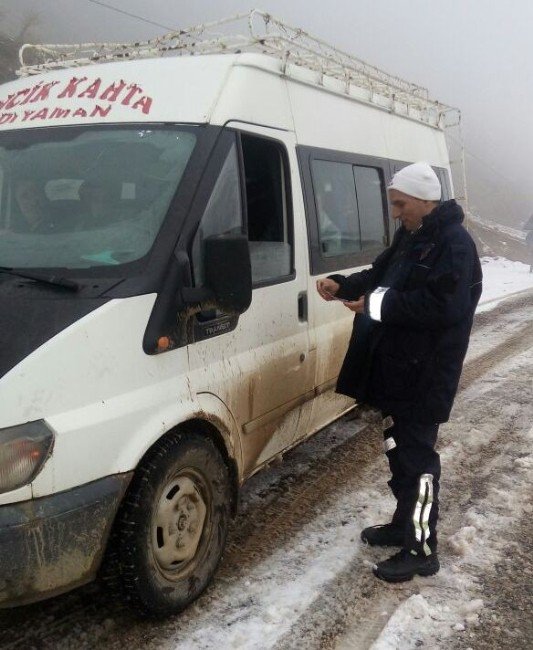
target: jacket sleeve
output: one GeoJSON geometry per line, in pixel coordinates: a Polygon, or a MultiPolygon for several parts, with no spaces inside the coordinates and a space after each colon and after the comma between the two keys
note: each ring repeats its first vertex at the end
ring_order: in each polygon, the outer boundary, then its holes
{"type": "Polygon", "coordinates": [[[337,297],[347,300],[356,300],[370,290],[374,285],[374,278],[375,274],[374,269],[367,269],[360,272],[352,274],[348,277],[338,274],[330,275],[328,277],[338,283],[340,287],[337,293],[337,297]]]}
{"type": "Polygon", "coordinates": [[[340,285],[340,289],[337,293],[337,297],[347,300],[356,300],[370,291],[376,286],[382,265],[390,253],[390,247],[379,255],[374,261],[371,268],[346,276],[334,274],[327,277],[332,279],[340,285]]]}
{"type": "Polygon", "coordinates": [[[473,290],[475,284],[481,284],[481,277],[477,278],[474,272],[476,250],[466,242],[448,244],[434,266],[429,272],[424,286],[413,290],[401,291],[392,288],[378,287],[373,291],[366,294],[365,310],[372,319],[388,324],[409,327],[416,329],[438,329],[451,326],[463,319],[465,315],[475,309],[473,297],[478,292],[473,290]]]}

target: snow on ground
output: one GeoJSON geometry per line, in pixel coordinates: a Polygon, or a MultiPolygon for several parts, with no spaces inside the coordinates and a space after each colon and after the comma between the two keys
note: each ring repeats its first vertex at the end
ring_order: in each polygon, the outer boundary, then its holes
{"type": "MultiPolygon", "coordinates": [[[[533,402],[531,392],[533,350],[527,347],[531,302],[518,300],[516,308],[495,307],[502,297],[533,288],[533,276],[525,265],[498,258],[484,258],[484,307],[495,311],[479,316],[472,338],[464,378],[451,421],[441,427],[439,447],[443,463],[440,538],[441,571],[435,576],[393,586],[373,578],[371,565],[396,550],[364,547],[359,536],[363,527],[388,520],[394,504],[386,484],[388,469],[385,457],[379,451],[381,433],[357,435],[367,423],[360,420],[340,420],[289,453],[284,463],[257,474],[243,488],[239,522],[263,523],[248,532],[255,544],[247,547],[247,531],[237,552],[228,552],[211,586],[200,599],[180,615],[161,622],[137,622],[114,611],[93,617],[80,599],[80,617],[64,618],[54,610],[44,624],[50,628],[49,640],[9,646],[60,650],[141,648],[149,650],[289,650],[293,648],[351,650],[408,650],[420,647],[450,650],[458,640],[470,640],[485,612],[490,613],[492,592],[483,593],[483,577],[499,562],[512,560],[513,526],[521,517],[533,515],[530,499],[533,462],[533,402]],[[508,354],[505,349],[511,339],[515,347],[508,354]],[[266,511],[265,520],[255,516],[266,511]]],[[[74,594],[57,602],[76,603],[74,594]]]]}
{"type": "Polygon", "coordinates": [[[526,231],[522,229],[514,228],[480,217],[469,212],[468,218],[472,221],[492,230],[511,238],[519,240],[525,240],[526,236],[526,231]]]}
{"type": "MultiPolygon", "coordinates": [[[[433,648],[450,648],[454,636],[470,633],[477,627],[485,602],[480,596],[479,576],[491,571],[512,550],[513,542],[508,534],[519,519],[532,511],[530,502],[532,453],[527,453],[533,442],[533,427],[518,446],[504,446],[501,455],[494,459],[491,470],[496,473],[484,499],[469,507],[463,515],[464,523],[448,540],[448,546],[452,553],[452,560],[445,563],[433,585],[420,582],[419,593],[411,596],[398,607],[371,648],[371,650],[410,650],[422,645],[433,648]],[[507,476],[496,467],[514,463],[514,473],[507,476]],[[520,458],[516,458],[516,454],[526,454],[520,458]]],[[[450,461],[443,457],[445,467],[450,461]]]]}
{"type": "MultiPolygon", "coordinates": [[[[420,646],[447,649],[463,634],[471,635],[478,624],[479,616],[485,605],[480,577],[491,571],[496,564],[508,555],[513,546],[512,527],[523,516],[533,512],[530,501],[533,428],[528,428],[532,414],[528,398],[522,399],[525,404],[518,402],[525,378],[531,375],[533,351],[529,350],[519,356],[499,365],[480,382],[475,383],[460,396],[455,412],[462,412],[441,428],[440,449],[443,467],[443,484],[464,490],[464,503],[447,504],[446,491],[443,500],[447,510],[441,518],[441,571],[432,579],[415,579],[417,593],[410,595],[398,605],[370,650],[410,650],[420,646]],[[500,410],[502,418],[494,418],[492,414],[476,426],[471,426],[484,408],[488,409],[497,394],[507,402],[503,407],[500,402],[496,410],[500,410]],[[516,387],[504,396],[494,389],[497,381],[514,374],[522,378],[521,388],[516,387]],[[479,459],[479,467],[469,480],[468,459],[479,459]],[[502,426],[507,421],[515,424],[505,433],[506,442],[501,440],[502,426]],[[470,482],[482,493],[481,498],[475,498],[470,482]],[[486,453],[493,446],[493,456],[486,453]],[[485,396],[487,406],[482,405],[485,396]]],[[[337,650],[361,650],[366,647],[356,643],[349,628],[336,645],[337,650]]],[[[395,590],[402,587],[397,585],[388,588],[395,590]]]]}
{"type": "MultiPolygon", "coordinates": [[[[418,647],[447,648],[454,637],[475,628],[484,605],[476,576],[505,556],[504,532],[532,506],[526,504],[531,487],[533,429],[522,431],[522,438],[500,446],[497,439],[506,418],[524,417],[524,406],[509,396],[501,409],[502,418],[480,423],[479,428],[459,417],[444,428],[441,451],[448,482],[461,481],[462,464],[495,440],[499,448],[482,473],[488,486],[485,497],[466,506],[448,536],[445,553],[452,555],[452,560],[445,561],[439,574],[431,578],[415,579],[417,593],[410,595],[391,611],[385,594],[383,612],[377,613],[386,623],[371,647],[375,650],[405,650],[418,647]]],[[[367,525],[386,520],[392,509],[392,501],[385,485],[384,460],[378,459],[367,469],[379,479],[362,490],[348,491],[339,497],[332,510],[318,514],[314,520],[296,532],[293,538],[266,559],[257,563],[243,577],[230,581],[215,609],[226,612],[225,626],[221,626],[220,618],[208,609],[197,609],[192,620],[181,629],[180,640],[173,638],[167,647],[179,650],[233,648],[250,650],[283,647],[316,647],[316,639],[297,638],[287,646],[287,634],[298,628],[298,621],[313,604],[320,603],[325,588],[340,574],[356,564],[361,572],[370,572],[373,557],[359,540],[360,530],[367,525]]],[[[483,310],[494,308],[502,298],[533,287],[533,276],[526,265],[498,258],[483,258],[484,278],[483,310]]],[[[498,366],[487,380],[464,390],[465,410],[482,401],[498,383],[518,374],[531,372],[531,350],[498,366]]],[[[355,642],[349,626],[334,645],[338,650],[368,647],[355,642]]],[[[475,356],[490,349],[491,338],[479,333],[475,356]]],[[[276,476],[276,470],[271,470],[258,479],[268,485],[276,476]]],[[[341,444],[343,432],[355,429],[350,426],[335,425],[341,444]]],[[[382,584],[384,595],[390,586],[382,584]]]]}
{"type": "MultiPolygon", "coordinates": [[[[523,396],[523,385],[508,388],[513,376],[524,378],[532,369],[533,353],[529,350],[496,366],[483,381],[474,383],[462,393],[458,406],[459,413],[449,424],[442,426],[441,449],[446,483],[458,485],[468,498],[464,504],[455,502],[444,519],[443,532],[444,557],[439,575],[429,578],[417,578],[408,586],[379,583],[384,605],[373,613],[386,624],[372,646],[372,650],[410,650],[418,647],[449,648],[454,638],[475,629],[484,604],[477,576],[491,567],[509,551],[505,533],[513,522],[531,509],[527,502],[531,487],[533,429],[524,426],[524,420],[531,419],[520,400],[523,396]],[[478,476],[487,491],[479,500],[470,498],[471,462],[482,457],[491,443],[497,447],[492,456],[486,457],[478,476]],[[507,422],[515,422],[515,438],[502,443],[499,437],[507,422]],[[495,413],[489,412],[483,401],[492,402],[495,396],[500,396],[495,413]],[[390,592],[401,603],[390,610],[390,592]],[[414,587],[418,593],[401,592],[414,587]]],[[[368,465],[358,490],[348,490],[338,497],[333,507],[319,514],[276,551],[247,570],[246,575],[231,579],[209,608],[202,602],[177,637],[171,638],[168,645],[157,646],[182,650],[234,649],[261,650],[270,648],[317,647],[317,638],[303,637],[288,641],[287,634],[298,631],[298,623],[312,605],[323,603],[325,591],[338,575],[352,566],[360,573],[369,573],[377,555],[385,557],[391,551],[369,549],[360,542],[359,531],[368,524],[385,521],[392,510],[392,500],[385,485],[386,463],[381,456],[368,465]]],[[[349,626],[336,642],[336,650],[362,650],[369,647],[359,642],[360,622],[351,630],[349,626]]],[[[337,444],[341,444],[344,436],[353,435],[353,423],[333,425],[338,433],[337,444]]],[[[265,472],[264,485],[274,480],[281,467],[265,472]]],[[[324,604],[323,618],[332,614],[324,604]]],[[[301,452],[312,457],[312,446],[301,452]]],[[[304,470],[299,479],[305,481],[306,475],[304,470]]]]}
{"type": "Polygon", "coordinates": [[[533,289],[533,273],[529,273],[529,265],[525,264],[521,262],[511,261],[501,257],[481,257],[483,276],[483,291],[477,311],[479,313],[492,309],[500,303],[502,299],[510,295],[529,289],[533,289]]]}

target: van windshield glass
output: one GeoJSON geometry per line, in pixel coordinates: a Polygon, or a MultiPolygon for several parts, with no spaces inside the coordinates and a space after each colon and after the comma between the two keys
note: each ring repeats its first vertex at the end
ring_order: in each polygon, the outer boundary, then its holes
{"type": "Polygon", "coordinates": [[[38,267],[43,268],[59,267],[77,269],[99,266],[117,265],[137,260],[146,255],[152,246],[193,151],[196,141],[195,129],[147,128],[108,128],[90,127],[85,129],[22,130],[0,134],[0,266],[18,268],[38,267]]]}

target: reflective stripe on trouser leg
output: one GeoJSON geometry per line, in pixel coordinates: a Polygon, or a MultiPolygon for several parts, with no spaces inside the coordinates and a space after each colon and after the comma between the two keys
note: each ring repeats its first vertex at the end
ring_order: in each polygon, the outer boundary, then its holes
{"type": "Polygon", "coordinates": [[[430,538],[429,522],[429,518],[433,501],[433,474],[424,474],[420,477],[419,484],[419,489],[418,496],[413,515],[413,522],[416,540],[421,543],[423,550],[426,555],[431,555],[431,550],[426,542],[430,538]]]}
{"type": "Polygon", "coordinates": [[[392,450],[397,446],[395,441],[393,437],[391,436],[387,438],[386,438],[383,443],[384,453],[386,453],[392,450]]]}

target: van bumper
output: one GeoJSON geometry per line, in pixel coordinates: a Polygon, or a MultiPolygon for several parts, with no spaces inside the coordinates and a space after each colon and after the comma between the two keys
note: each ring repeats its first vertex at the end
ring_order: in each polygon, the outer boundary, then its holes
{"type": "Polygon", "coordinates": [[[41,498],[18,503],[0,506],[0,608],[26,604],[62,593],[92,580],[95,576],[101,563],[111,527],[120,502],[132,476],[132,472],[107,477],[68,491],[41,498]]]}

